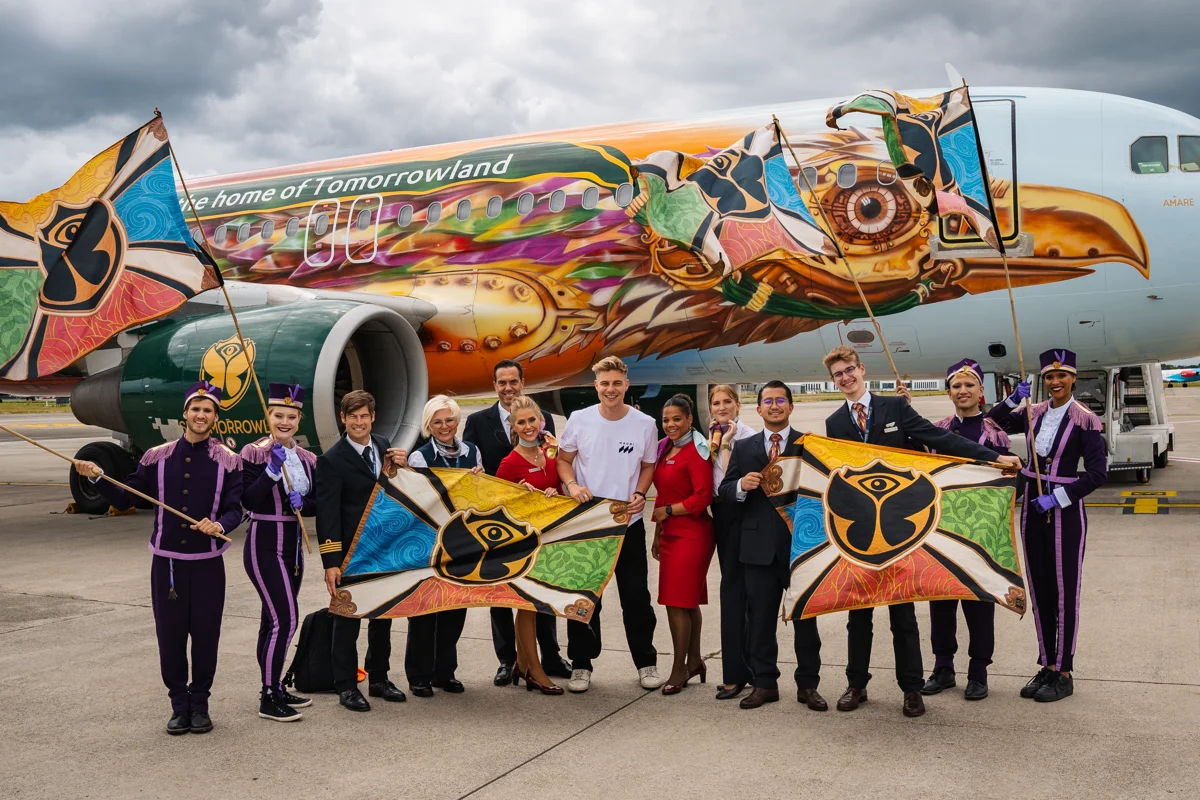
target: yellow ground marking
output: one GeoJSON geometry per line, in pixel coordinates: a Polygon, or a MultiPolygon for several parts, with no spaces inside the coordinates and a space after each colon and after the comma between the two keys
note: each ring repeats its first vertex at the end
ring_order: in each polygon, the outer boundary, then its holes
{"type": "Polygon", "coordinates": [[[1178,495],[1175,491],[1165,491],[1136,490],[1121,492],[1121,497],[1174,497],[1178,495]]]}

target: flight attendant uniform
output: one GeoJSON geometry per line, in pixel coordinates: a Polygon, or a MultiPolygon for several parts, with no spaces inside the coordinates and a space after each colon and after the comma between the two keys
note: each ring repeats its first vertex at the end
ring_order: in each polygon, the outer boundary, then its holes
{"type": "MultiPolygon", "coordinates": [[[[1078,630],[1082,567],[1086,540],[1087,522],[1084,499],[1107,481],[1106,449],[1099,417],[1073,398],[1058,408],[1052,408],[1049,401],[1033,405],[1030,413],[1018,412],[1011,400],[997,405],[993,416],[1009,433],[1028,432],[1030,415],[1033,420],[1029,446],[1036,449],[1043,495],[1053,496],[1054,505],[1048,515],[1033,507],[1037,494],[1037,478],[1032,457],[1022,471],[1026,476],[1021,523],[1029,585],[1029,594],[1038,633],[1040,673],[1022,690],[1022,696],[1047,701],[1057,700],[1074,692],[1069,674],[1072,670],[1078,630]]],[[[1041,373],[1060,371],[1076,374],[1076,355],[1068,350],[1052,350],[1041,354],[1041,373]]]]}
{"type": "Polygon", "coordinates": [[[693,609],[707,603],[707,573],[715,548],[712,523],[708,510],[713,494],[713,472],[711,463],[698,452],[690,432],[687,440],[674,456],[666,456],[674,444],[668,437],[660,441],[658,461],[655,468],[653,481],[657,492],[655,509],[681,503],[687,512],[683,515],[670,515],[661,523],[659,533],[659,589],[657,602],[664,606],[693,609]]]}
{"type": "Polygon", "coordinates": [[[714,491],[711,509],[716,550],[721,572],[720,591],[720,619],[723,685],[732,686],[750,683],[752,676],[745,656],[748,628],[745,571],[740,559],[741,539],[740,509],[737,503],[723,502],[716,492],[724,478],[735,442],[754,435],[756,431],[738,420],[723,427],[716,423],[711,426],[709,445],[714,491]]]}
{"type": "MultiPolygon", "coordinates": [[[[297,444],[288,450],[267,436],[241,450],[243,495],[242,502],[251,522],[243,550],[243,566],[260,597],[262,607],[257,649],[264,699],[275,698],[296,707],[308,705],[310,701],[288,695],[282,684],[286,657],[298,625],[298,596],[304,569],[297,512],[310,517],[315,515],[314,479],[317,457],[297,444]],[[283,476],[284,470],[299,506],[295,506],[283,476]]],[[[302,386],[273,383],[269,387],[268,405],[302,410],[305,391],[302,386]]],[[[269,709],[266,702],[259,714],[275,719],[292,719],[285,709],[269,709]]]]}

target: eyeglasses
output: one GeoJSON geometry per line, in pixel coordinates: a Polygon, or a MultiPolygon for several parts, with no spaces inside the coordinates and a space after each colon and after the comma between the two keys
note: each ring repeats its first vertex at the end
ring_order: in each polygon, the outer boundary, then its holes
{"type": "Polygon", "coordinates": [[[831,376],[835,382],[840,380],[844,377],[852,376],[859,367],[859,365],[856,365],[837,372],[831,373],[831,376]]]}
{"type": "Polygon", "coordinates": [[[768,397],[761,400],[761,404],[766,407],[775,406],[786,406],[789,402],[786,397],[768,397]]]}

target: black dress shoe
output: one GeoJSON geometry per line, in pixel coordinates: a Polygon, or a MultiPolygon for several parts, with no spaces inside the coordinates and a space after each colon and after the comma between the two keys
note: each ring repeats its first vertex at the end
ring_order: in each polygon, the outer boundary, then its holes
{"type": "Polygon", "coordinates": [[[1039,688],[1033,698],[1036,702],[1053,702],[1073,695],[1073,681],[1072,676],[1055,672],[1053,677],[1039,688]]]}
{"type": "Polygon", "coordinates": [[[921,695],[935,695],[946,689],[956,687],[956,681],[955,673],[951,669],[943,667],[944,668],[936,668],[920,690],[921,695]]]}
{"type": "Polygon", "coordinates": [[[410,683],[410,690],[414,696],[424,698],[432,697],[434,695],[432,684],[425,682],[419,683],[410,683]]]}
{"type": "Polygon", "coordinates": [[[297,708],[304,708],[312,705],[312,699],[301,697],[293,695],[285,690],[280,690],[275,693],[279,700],[290,707],[297,708]]]}
{"type": "Polygon", "coordinates": [[[988,695],[988,687],[986,683],[974,680],[968,680],[964,695],[965,699],[971,701],[985,699],[988,695]]]}
{"type": "Polygon", "coordinates": [[[572,670],[571,663],[564,658],[559,657],[548,663],[542,662],[543,669],[548,677],[555,677],[569,679],[572,674],[572,670]]]}
{"type": "Polygon", "coordinates": [[[737,683],[732,685],[719,687],[716,693],[716,699],[721,700],[736,699],[744,690],[747,684],[743,683],[737,683]]]}
{"type": "Polygon", "coordinates": [[[848,687],[836,703],[837,710],[845,712],[856,710],[859,705],[868,701],[868,697],[865,689],[861,689],[854,687],[848,687]]]}
{"type": "Polygon", "coordinates": [[[369,684],[369,695],[372,697],[379,697],[388,702],[404,702],[407,698],[404,692],[397,687],[390,681],[383,681],[369,684]]]}
{"type": "Polygon", "coordinates": [[[465,687],[461,682],[454,678],[450,678],[443,681],[432,681],[430,685],[435,688],[440,689],[448,693],[459,694],[465,692],[465,687]]]}
{"type": "Polygon", "coordinates": [[[811,710],[823,712],[828,710],[828,706],[827,702],[819,693],[816,689],[806,689],[797,687],[797,701],[804,704],[811,710]]]}
{"type": "Polygon", "coordinates": [[[190,712],[179,712],[172,715],[165,729],[169,735],[180,735],[188,733],[191,727],[191,717],[190,712]]]}
{"type": "Polygon", "coordinates": [[[777,702],[779,699],[779,694],[777,689],[767,689],[755,688],[749,695],[740,701],[739,707],[743,709],[756,709],[767,703],[777,702]]]}
{"type": "Polygon", "coordinates": [[[352,689],[339,693],[339,701],[341,705],[349,710],[359,712],[365,712],[370,710],[370,705],[359,689],[352,689]]]}
{"type": "Polygon", "coordinates": [[[904,692],[903,704],[902,708],[904,716],[909,717],[916,717],[924,715],[926,711],[922,695],[920,691],[904,692]]]}
{"type": "Polygon", "coordinates": [[[514,671],[513,665],[501,663],[494,677],[494,686],[506,686],[513,683],[514,671]]]}
{"type": "Polygon", "coordinates": [[[199,734],[210,732],[213,728],[213,724],[207,712],[199,711],[191,711],[190,732],[199,734]]]}
{"type": "Polygon", "coordinates": [[[1020,691],[1020,696],[1027,699],[1033,698],[1042,686],[1053,678],[1055,672],[1047,667],[1043,667],[1020,691]]]}

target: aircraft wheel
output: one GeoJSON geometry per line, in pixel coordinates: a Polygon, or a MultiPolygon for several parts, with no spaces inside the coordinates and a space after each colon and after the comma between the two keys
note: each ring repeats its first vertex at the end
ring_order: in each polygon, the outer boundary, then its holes
{"type": "MultiPolygon", "coordinates": [[[[92,442],[84,446],[75,455],[75,459],[93,461],[103,469],[106,474],[120,480],[134,470],[133,458],[115,442],[92,442]]],[[[78,510],[87,514],[102,514],[106,512],[110,504],[89,480],[70,468],[69,481],[73,499],[78,510]]]]}

